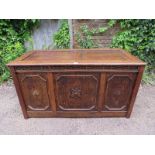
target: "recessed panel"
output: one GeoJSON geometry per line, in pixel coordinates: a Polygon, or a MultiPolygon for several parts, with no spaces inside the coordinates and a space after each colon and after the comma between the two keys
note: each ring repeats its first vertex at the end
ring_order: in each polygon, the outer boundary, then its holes
{"type": "Polygon", "coordinates": [[[72,74],[59,74],[55,76],[56,84],[57,103],[57,110],[60,111],[71,110],[69,111],[76,110],[84,111],[91,110],[96,110],[97,106],[97,99],[98,81],[98,76],[95,74],[72,74]]]}
{"type": "Polygon", "coordinates": [[[45,75],[35,74],[29,74],[23,75],[25,74],[21,74],[17,77],[19,77],[20,83],[21,86],[24,99],[27,109],[28,110],[38,110],[36,111],[45,110],[50,110],[50,104],[48,94],[48,89],[46,77],[45,75]]]}
{"type": "Polygon", "coordinates": [[[126,73],[119,74],[115,73],[117,74],[111,74],[108,76],[107,83],[105,98],[104,110],[111,111],[126,111],[128,106],[129,100],[130,102],[130,98],[132,91],[133,85],[133,81],[135,77],[135,75],[133,73],[129,74],[131,73],[124,74],[126,73]]]}

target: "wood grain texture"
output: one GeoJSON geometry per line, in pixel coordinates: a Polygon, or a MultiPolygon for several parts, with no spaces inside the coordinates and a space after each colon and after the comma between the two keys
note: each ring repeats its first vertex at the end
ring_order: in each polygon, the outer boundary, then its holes
{"type": "Polygon", "coordinates": [[[32,51],[25,54],[16,60],[8,64],[11,71],[18,96],[23,113],[24,118],[33,117],[130,117],[141,80],[145,65],[145,63],[128,53],[120,49],[92,49],[88,50],[78,49],[80,50],[75,49],[71,50],[36,51],[32,51]]]}
{"type": "Polygon", "coordinates": [[[50,102],[49,101],[47,79],[47,75],[43,73],[38,74],[30,73],[28,74],[18,74],[18,77],[22,91],[23,97],[25,101],[25,104],[27,108],[27,110],[41,110],[45,111],[47,110],[51,110],[50,102]]]}
{"type": "Polygon", "coordinates": [[[104,95],[106,96],[105,101],[104,110],[111,111],[122,111],[127,110],[131,94],[134,82],[136,75],[137,74],[131,73],[117,73],[113,74],[109,74],[107,80],[106,94],[104,95]]]}
{"type": "Polygon", "coordinates": [[[139,69],[138,76],[137,74],[137,79],[135,81],[134,87],[132,92],[132,96],[130,102],[128,110],[127,115],[126,115],[128,119],[131,115],[131,113],[133,109],[134,103],[135,102],[138,91],[141,81],[144,70],[144,66],[140,66],[139,69]]]}
{"type": "Polygon", "coordinates": [[[98,79],[99,79],[97,74],[83,74],[75,73],[73,74],[59,74],[55,75],[56,86],[57,102],[57,110],[67,111],[70,110],[75,111],[79,110],[83,111],[92,110],[97,110],[97,102],[98,84],[98,79]]]}
{"type": "Polygon", "coordinates": [[[55,92],[54,81],[53,74],[52,73],[48,73],[48,82],[49,92],[50,100],[52,108],[53,113],[56,113],[56,105],[55,92]]]}
{"type": "Polygon", "coordinates": [[[49,111],[45,112],[41,111],[33,112],[35,111],[29,111],[27,112],[29,117],[40,118],[58,117],[69,118],[92,118],[97,117],[95,118],[100,117],[124,117],[126,116],[126,112],[122,111],[124,112],[120,111],[119,113],[119,111],[115,112],[85,112],[87,111],[83,112],[79,111],[75,112],[76,111],[72,112],[71,111],[69,112],[60,112],[60,111],[55,114],[53,112],[49,111]]]}
{"type": "Polygon", "coordinates": [[[16,60],[9,63],[8,66],[12,66],[25,65],[29,66],[32,65],[42,65],[78,65],[117,65],[144,65],[146,64],[134,56],[120,49],[93,49],[89,50],[81,49],[73,49],[71,50],[63,50],[43,51],[34,51],[25,54],[16,60]]]}
{"type": "Polygon", "coordinates": [[[10,69],[14,83],[18,97],[19,101],[23,114],[24,118],[27,119],[28,117],[25,103],[23,97],[22,91],[20,85],[16,74],[15,71],[14,67],[10,67],[10,69]]]}
{"type": "Polygon", "coordinates": [[[100,83],[98,95],[98,111],[103,111],[103,107],[105,103],[105,98],[106,84],[107,82],[106,77],[107,77],[106,73],[101,73],[100,78],[100,83]]]}

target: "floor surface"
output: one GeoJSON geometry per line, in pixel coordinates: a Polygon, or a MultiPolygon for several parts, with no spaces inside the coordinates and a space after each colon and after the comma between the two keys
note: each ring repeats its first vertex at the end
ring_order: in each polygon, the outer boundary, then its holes
{"type": "Polygon", "coordinates": [[[155,86],[141,86],[139,91],[133,111],[130,119],[122,118],[82,118],[78,119],[70,118],[32,118],[25,120],[22,115],[18,100],[15,89],[13,84],[6,84],[6,83],[0,86],[0,134],[3,135],[9,134],[13,135],[26,134],[42,134],[40,135],[49,134],[53,134],[51,135],[59,134],[59,135],[63,134],[67,135],[92,134],[115,134],[119,135],[126,134],[155,134],[155,86]]]}

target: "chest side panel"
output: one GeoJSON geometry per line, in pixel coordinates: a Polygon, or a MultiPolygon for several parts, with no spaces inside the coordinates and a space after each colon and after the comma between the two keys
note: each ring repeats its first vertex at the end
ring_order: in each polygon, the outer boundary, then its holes
{"type": "Polygon", "coordinates": [[[51,109],[50,104],[48,92],[47,74],[45,73],[21,73],[23,74],[18,74],[18,77],[22,91],[23,96],[27,109],[27,110],[38,111],[44,111],[49,110],[51,109]]]}
{"type": "Polygon", "coordinates": [[[127,111],[128,105],[129,104],[131,95],[135,80],[137,74],[135,73],[111,73],[107,74],[107,82],[106,86],[105,99],[104,110],[107,111],[127,111]]]}

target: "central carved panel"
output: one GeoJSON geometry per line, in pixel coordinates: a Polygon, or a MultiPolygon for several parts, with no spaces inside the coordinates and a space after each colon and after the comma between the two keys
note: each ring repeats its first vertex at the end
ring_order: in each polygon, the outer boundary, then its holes
{"type": "Polygon", "coordinates": [[[56,85],[57,103],[57,110],[61,111],[66,110],[96,110],[97,106],[96,105],[97,98],[98,80],[98,75],[94,74],[94,75],[70,74],[62,75],[59,74],[55,76],[56,81],[56,85]]]}

